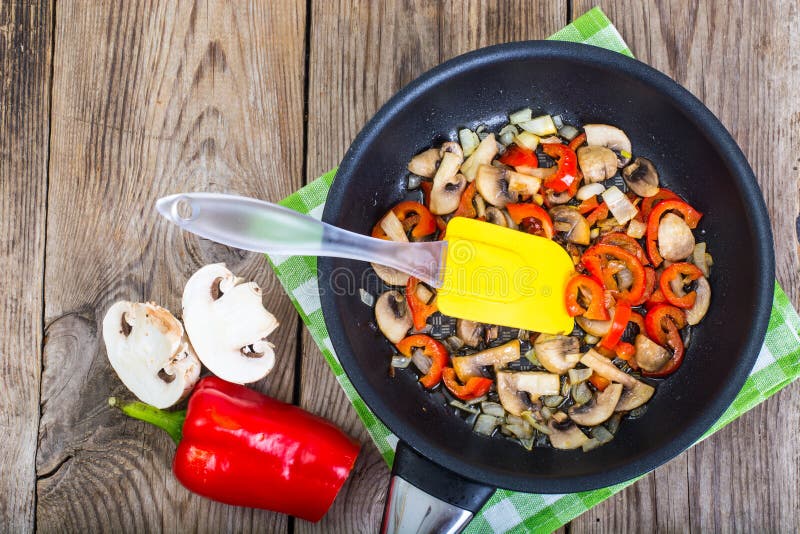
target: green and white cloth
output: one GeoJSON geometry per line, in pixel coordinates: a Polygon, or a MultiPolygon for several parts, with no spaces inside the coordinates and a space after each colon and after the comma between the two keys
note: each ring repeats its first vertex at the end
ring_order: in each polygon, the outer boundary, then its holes
{"type": "MultiPolygon", "coordinates": [[[[795,380],[800,374],[800,318],[780,287],[776,282],[772,312],[766,338],[756,363],[742,390],[722,417],[700,440],[709,436],[795,380]]],[[[322,314],[317,283],[316,257],[285,257],[271,256],[270,261],[282,284],[339,382],[387,463],[392,464],[397,439],[370,410],[351,384],[338,360],[331,343],[322,314]]],[[[636,479],[613,486],[591,491],[564,495],[532,494],[498,490],[468,527],[467,532],[551,532],[637,480],[636,479]]],[[[599,8],[594,8],[552,36],[551,39],[585,43],[609,49],[633,57],[631,52],[614,26],[599,8]]],[[[332,170],[283,200],[282,205],[317,218],[321,218],[327,195],[336,175],[332,170]]]]}

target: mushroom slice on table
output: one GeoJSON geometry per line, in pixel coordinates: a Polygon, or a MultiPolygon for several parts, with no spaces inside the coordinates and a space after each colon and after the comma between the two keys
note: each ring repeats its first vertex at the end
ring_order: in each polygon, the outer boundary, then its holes
{"type": "Polygon", "coordinates": [[[482,376],[481,369],[486,366],[503,365],[516,360],[520,359],[520,343],[518,339],[514,339],[500,346],[492,347],[470,355],[464,356],[455,356],[451,358],[453,368],[460,380],[465,383],[472,377],[478,377],[482,376]]]}
{"type": "Polygon", "coordinates": [[[688,324],[695,325],[699,323],[705,316],[709,308],[711,296],[711,287],[706,277],[701,277],[695,282],[696,299],[694,305],[685,311],[688,324]]]}
{"type": "Polygon", "coordinates": [[[623,392],[623,385],[616,383],[607,386],[604,391],[595,393],[591,401],[583,405],[570,407],[568,412],[571,419],[580,425],[587,426],[593,426],[598,425],[604,422],[612,416],[623,392]]]}
{"type": "Polygon", "coordinates": [[[694,237],[690,228],[683,218],[672,213],[667,213],[661,218],[658,228],[658,248],[661,255],[664,259],[675,262],[684,260],[693,253],[695,242],[694,237]]]}
{"type": "Polygon", "coordinates": [[[441,158],[440,155],[440,149],[435,148],[431,148],[420,153],[412,158],[407,167],[411,173],[427,178],[433,178],[436,173],[437,167],[441,158]]]}
{"type": "Polygon", "coordinates": [[[199,358],[210,371],[222,379],[239,384],[254,382],[262,378],[272,370],[275,360],[273,346],[266,338],[279,326],[276,318],[263,307],[261,288],[254,282],[245,283],[226,268],[225,264],[219,263],[205,266],[196,272],[188,281],[184,289],[182,301],[184,323],[190,340],[199,358]]]}
{"type": "Polygon", "coordinates": [[[382,333],[393,343],[397,343],[403,339],[408,331],[413,325],[412,317],[405,298],[400,292],[392,290],[384,292],[377,300],[375,306],[375,315],[378,326],[382,333]]]}
{"type": "Polygon", "coordinates": [[[628,165],[623,169],[622,174],[624,180],[626,184],[633,192],[642,197],[651,197],[656,195],[659,190],[659,175],[654,165],[649,159],[642,157],[637,157],[628,165]]]}
{"type": "Polygon", "coordinates": [[[103,321],[103,335],[110,363],[124,385],[142,401],[158,408],[166,408],[172,406],[188,394],[197,382],[201,367],[199,360],[187,339],[182,325],[169,311],[153,303],[138,303],[126,301],[118,301],[108,310],[103,321]]]}
{"type": "Polygon", "coordinates": [[[478,169],[481,165],[487,165],[491,163],[498,151],[498,146],[494,134],[491,133],[483,139],[475,150],[464,162],[461,166],[461,172],[467,179],[470,182],[474,181],[477,175],[478,169]]]}
{"type": "Polygon", "coordinates": [[[625,133],[620,128],[605,124],[588,124],[583,127],[586,134],[586,141],[588,146],[601,146],[610,149],[619,154],[617,166],[621,168],[625,166],[630,160],[632,147],[629,139],[625,133]]]}
{"type": "Polygon", "coordinates": [[[520,372],[498,371],[496,375],[498,397],[505,410],[518,417],[525,411],[530,410],[530,403],[538,403],[541,396],[550,395],[558,395],[560,391],[560,380],[558,375],[550,373],[533,371],[520,372]]]}
{"type": "Polygon", "coordinates": [[[553,373],[560,375],[567,373],[570,369],[574,368],[581,358],[580,347],[580,343],[577,337],[561,335],[540,334],[536,339],[534,346],[536,358],[544,368],[553,373]]]}
{"type": "Polygon", "coordinates": [[[663,368],[672,356],[668,350],[653,341],[645,335],[639,334],[635,340],[635,360],[639,367],[648,372],[656,372],[663,368]]]}
{"type": "Polygon", "coordinates": [[[623,386],[622,394],[614,410],[618,412],[631,410],[640,406],[647,402],[652,396],[655,391],[653,387],[638,380],[619,369],[607,359],[592,349],[591,349],[579,360],[585,365],[590,368],[600,376],[612,382],[618,383],[623,386]]]}
{"type": "Polygon", "coordinates": [[[461,195],[466,187],[467,181],[466,177],[458,172],[459,167],[463,161],[463,152],[459,144],[454,142],[445,142],[441,148],[441,162],[434,177],[430,197],[430,209],[431,213],[439,215],[449,214],[456,210],[459,204],[461,195]]]}
{"type": "Polygon", "coordinates": [[[555,230],[565,232],[567,241],[581,245],[589,245],[591,239],[590,234],[591,229],[586,219],[581,214],[576,207],[560,205],[552,208],[549,213],[553,221],[555,230]]]}
{"type": "Polygon", "coordinates": [[[618,161],[615,153],[604,146],[585,146],[578,149],[577,154],[578,163],[583,174],[586,183],[590,183],[601,182],[612,177],[616,174],[618,161]]]}
{"type": "Polygon", "coordinates": [[[589,439],[577,426],[573,421],[568,418],[562,412],[558,412],[548,421],[548,427],[549,431],[548,437],[552,446],[557,449],[567,450],[576,449],[582,447],[589,439]],[[560,413],[563,417],[557,417],[560,413]]]}

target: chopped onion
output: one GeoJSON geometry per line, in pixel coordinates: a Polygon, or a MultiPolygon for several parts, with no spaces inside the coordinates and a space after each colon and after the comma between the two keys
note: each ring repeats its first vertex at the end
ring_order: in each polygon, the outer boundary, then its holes
{"type": "Polygon", "coordinates": [[[510,414],[509,413],[506,417],[506,423],[509,424],[520,424],[524,425],[527,424],[523,418],[510,414]]]}
{"type": "Polygon", "coordinates": [[[491,436],[501,421],[498,418],[490,415],[482,414],[477,417],[477,418],[473,427],[473,431],[479,434],[491,436]]]}
{"type": "Polygon", "coordinates": [[[411,362],[411,358],[401,355],[393,355],[391,362],[391,366],[394,368],[407,368],[411,362]]]}
{"type": "Polygon", "coordinates": [[[499,139],[501,143],[505,146],[511,144],[514,138],[519,132],[517,128],[510,124],[503,127],[499,132],[499,139]]]}
{"type": "Polygon", "coordinates": [[[631,419],[635,419],[640,417],[644,415],[647,410],[647,406],[648,405],[644,404],[630,411],[628,415],[631,419]]]}
{"type": "Polygon", "coordinates": [[[585,185],[580,188],[577,192],[576,196],[578,200],[584,201],[589,199],[595,196],[600,195],[606,190],[602,183],[598,182],[593,183],[585,185]]]}
{"type": "Polygon", "coordinates": [[[534,439],[531,437],[532,438],[520,439],[518,440],[521,446],[523,446],[526,450],[531,451],[532,451],[534,443],[534,439]]]}
{"type": "Polygon", "coordinates": [[[590,438],[582,444],[582,448],[583,452],[587,452],[592,450],[600,446],[601,444],[598,440],[594,438],[590,438]]]}
{"type": "Polygon", "coordinates": [[[448,403],[452,406],[462,411],[474,414],[478,414],[481,412],[478,409],[468,405],[458,400],[453,400],[448,403]]]}
{"type": "Polygon", "coordinates": [[[563,378],[561,384],[561,395],[565,397],[569,397],[571,390],[571,386],[569,382],[566,378],[567,377],[561,377],[563,378]]]}
{"type": "Polygon", "coordinates": [[[482,396],[466,401],[466,404],[471,405],[479,404],[480,403],[487,400],[488,396],[486,395],[482,395],[482,396]]]}
{"type": "Polygon", "coordinates": [[[522,129],[538,136],[545,136],[557,134],[557,129],[550,115],[543,115],[518,124],[522,129]]]}
{"type": "Polygon", "coordinates": [[[545,406],[540,409],[540,413],[542,417],[546,420],[553,416],[553,411],[549,408],[545,406]]]}
{"type": "Polygon", "coordinates": [[[361,300],[366,306],[373,307],[375,303],[375,299],[374,295],[361,288],[359,290],[361,300]]]}
{"type": "Polygon", "coordinates": [[[589,379],[593,372],[591,368],[582,368],[580,369],[570,369],[568,372],[569,380],[572,385],[576,385],[589,379]]]}
{"type": "Polygon", "coordinates": [[[524,355],[524,357],[530,361],[533,365],[538,367],[542,367],[535,354],[535,351],[532,347],[531,349],[527,351],[524,355]]]}
{"type": "Polygon", "coordinates": [[[636,239],[640,239],[645,236],[646,228],[646,224],[635,219],[631,219],[629,223],[627,231],[627,235],[636,239]]]}
{"type": "Polygon", "coordinates": [[[505,411],[502,405],[498,403],[485,401],[481,403],[481,408],[482,412],[488,415],[499,417],[505,417],[505,411]]]}
{"type": "Polygon", "coordinates": [[[600,341],[600,337],[594,336],[590,334],[586,334],[584,337],[584,343],[588,345],[594,345],[600,341]]]}
{"type": "Polygon", "coordinates": [[[574,139],[579,133],[578,129],[572,125],[566,124],[559,128],[559,135],[564,138],[570,141],[574,139]]]}
{"type": "Polygon", "coordinates": [[[622,418],[622,413],[615,413],[605,424],[606,428],[610,433],[615,434],[619,428],[622,418]]]}
{"type": "Polygon", "coordinates": [[[450,351],[450,352],[454,352],[458,350],[464,346],[464,342],[459,337],[455,336],[451,336],[446,338],[444,342],[450,351]]]}
{"type": "Polygon", "coordinates": [[[574,400],[576,404],[585,404],[592,400],[592,395],[591,391],[588,387],[585,382],[581,382],[572,387],[572,395],[574,400]]]}
{"type": "Polygon", "coordinates": [[[509,122],[512,124],[518,124],[524,122],[530,121],[532,117],[532,110],[529,108],[525,108],[509,115],[509,122]]]}
{"type": "Polygon", "coordinates": [[[532,430],[531,426],[527,425],[519,424],[505,424],[502,428],[511,434],[519,439],[524,439],[532,437],[532,430]]]}
{"type": "Polygon", "coordinates": [[[600,442],[600,444],[605,444],[613,440],[614,434],[601,425],[599,425],[592,428],[591,434],[593,438],[600,442]]]}
{"type": "Polygon", "coordinates": [[[526,148],[530,150],[535,150],[539,143],[539,137],[531,132],[523,131],[518,134],[514,139],[514,143],[522,147],[526,148]]]}
{"type": "Polygon", "coordinates": [[[464,157],[467,157],[472,154],[479,144],[480,140],[477,134],[469,129],[466,128],[459,130],[458,135],[463,152],[464,157]]]}
{"type": "Polygon", "coordinates": [[[540,398],[543,404],[549,408],[556,408],[564,401],[564,397],[557,395],[545,395],[540,398]]]}
{"type": "Polygon", "coordinates": [[[706,246],[706,242],[696,243],[694,248],[692,257],[693,259],[693,263],[698,267],[705,277],[709,277],[709,270],[707,261],[706,246]]]}
{"type": "Polygon", "coordinates": [[[592,230],[590,232],[590,238],[593,239],[597,238],[599,235],[599,229],[597,228],[592,228],[592,230]]]}
{"type": "Polygon", "coordinates": [[[547,426],[536,420],[533,414],[529,411],[523,411],[522,414],[523,419],[536,430],[546,435],[551,434],[551,431],[547,426]]]}
{"type": "Polygon", "coordinates": [[[415,190],[420,186],[422,179],[420,176],[414,174],[410,174],[408,179],[407,186],[407,190],[415,190]]]}
{"type": "Polygon", "coordinates": [[[554,115],[556,116],[552,116],[552,119],[554,124],[557,129],[561,129],[562,128],[564,124],[561,115],[554,115]]]}
{"type": "Polygon", "coordinates": [[[635,217],[638,212],[638,210],[624,193],[617,186],[612,186],[601,194],[611,213],[619,224],[624,224],[635,217]]]}
{"type": "Polygon", "coordinates": [[[431,359],[427,357],[421,349],[415,349],[412,353],[411,360],[421,373],[426,374],[429,372],[432,365],[431,359]]]}

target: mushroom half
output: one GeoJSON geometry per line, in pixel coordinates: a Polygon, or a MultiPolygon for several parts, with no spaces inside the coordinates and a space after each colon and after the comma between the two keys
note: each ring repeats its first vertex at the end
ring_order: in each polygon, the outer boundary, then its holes
{"type": "Polygon", "coordinates": [[[590,349],[581,359],[581,363],[590,368],[600,376],[612,382],[618,383],[623,386],[623,390],[615,409],[618,412],[631,410],[644,404],[651,398],[655,391],[653,387],[638,380],[619,369],[607,359],[592,349],[590,349]]]}
{"type": "Polygon", "coordinates": [[[456,356],[451,358],[453,368],[460,380],[465,383],[472,377],[478,377],[482,376],[481,369],[486,366],[499,366],[520,359],[520,343],[518,339],[514,339],[500,346],[492,347],[470,355],[464,356],[456,356]]]}
{"type": "Polygon", "coordinates": [[[663,368],[670,359],[672,355],[666,349],[653,341],[645,335],[639,334],[635,340],[635,358],[637,365],[645,371],[650,372],[656,372],[663,368]]]}
{"type": "Polygon", "coordinates": [[[499,399],[505,410],[516,416],[520,416],[522,412],[530,409],[531,403],[538,403],[541,396],[546,395],[557,395],[560,391],[560,380],[558,375],[550,373],[533,371],[529,372],[520,372],[498,371],[496,375],[497,379],[497,390],[499,399]]]}
{"type": "Polygon", "coordinates": [[[674,262],[682,261],[692,254],[695,246],[695,240],[690,228],[683,218],[672,213],[667,213],[661,218],[658,228],[658,246],[659,252],[664,259],[674,262]]]}
{"type": "Polygon", "coordinates": [[[430,209],[431,213],[439,215],[449,214],[456,210],[459,204],[461,195],[465,188],[467,183],[466,177],[458,172],[459,167],[463,161],[463,152],[461,146],[454,142],[445,142],[441,148],[441,162],[433,179],[433,183],[430,195],[430,209]]]}
{"type": "Polygon", "coordinates": [[[553,416],[548,423],[549,432],[548,437],[552,446],[557,449],[567,450],[576,449],[583,446],[589,439],[577,426],[575,422],[567,418],[563,412],[558,412],[553,416]],[[562,417],[557,417],[560,413],[562,417]]]}
{"type": "Polygon", "coordinates": [[[617,383],[608,385],[604,391],[596,393],[590,401],[585,404],[578,406],[572,406],[568,411],[570,418],[578,424],[584,426],[593,426],[598,425],[604,422],[612,416],[623,392],[623,386],[617,383]]]}
{"type": "Polygon", "coordinates": [[[375,306],[375,315],[378,326],[382,333],[393,343],[397,343],[403,339],[413,324],[412,318],[405,298],[400,292],[392,290],[384,292],[377,300],[375,306]]]}
{"type": "Polygon", "coordinates": [[[575,206],[564,206],[554,206],[549,213],[552,219],[556,231],[565,233],[566,238],[569,242],[581,245],[589,245],[591,239],[590,234],[591,228],[587,221],[575,206]]]}
{"type": "Polygon", "coordinates": [[[419,153],[411,159],[407,167],[411,173],[427,178],[433,178],[435,174],[440,161],[440,150],[436,148],[432,148],[419,153]]]}
{"type": "Polygon", "coordinates": [[[254,282],[245,283],[226,268],[224,263],[206,265],[196,272],[188,281],[184,289],[182,301],[184,323],[190,340],[202,363],[213,373],[224,380],[240,384],[253,382],[262,378],[272,370],[275,360],[273,346],[266,338],[279,326],[276,318],[263,307],[261,288],[254,282]]]}
{"type": "Polygon", "coordinates": [[[456,334],[464,343],[466,345],[474,348],[478,346],[482,340],[485,328],[485,324],[464,319],[458,319],[456,323],[456,334]]]}
{"type": "Polygon", "coordinates": [[[622,129],[606,124],[588,124],[583,127],[586,134],[586,141],[588,146],[601,146],[610,149],[619,154],[618,159],[617,166],[621,168],[625,166],[630,160],[632,147],[629,139],[622,129]]]}
{"type": "Polygon", "coordinates": [[[578,163],[586,183],[602,182],[612,177],[616,174],[618,161],[615,153],[610,149],[603,146],[586,146],[578,149],[577,154],[578,163]]]}
{"type": "Polygon", "coordinates": [[[659,190],[659,175],[654,165],[649,159],[642,157],[638,157],[623,169],[622,174],[624,180],[626,184],[633,192],[642,197],[651,197],[656,195],[659,190]]]}
{"type": "Polygon", "coordinates": [[[579,340],[575,337],[571,336],[560,335],[540,334],[534,343],[534,350],[537,359],[545,369],[553,373],[560,375],[564,374],[576,366],[581,357],[579,340]]]}
{"type": "Polygon", "coordinates": [[[124,385],[142,401],[158,408],[167,408],[178,402],[190,392],[199,378],[201,365],[185,334],[181,323],[167,310],[152,303],[138,303],[126,301],[118,301],[108,310],[103,321],[103,335],[109,361],[124,385]]]}

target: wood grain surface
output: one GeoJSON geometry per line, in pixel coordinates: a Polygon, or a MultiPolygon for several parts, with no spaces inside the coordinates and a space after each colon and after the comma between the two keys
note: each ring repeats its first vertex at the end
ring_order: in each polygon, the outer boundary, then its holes
{"type": "Polygon", "coordinates": [[[0,527],[13,532],[33,529],[35,511],[35,459],[38,422],[42,332],[42,281],[44,273],[48,142],[50,130],[49,104],[52,15],[52,5],[47,1],[26,3],[0,3],[0,266],[4,303],[0,308],[0,357],[2,377],[0,391],[0,433],[4,436],[0,449],[0,527]]]}
{"type": "MultiPolygon", "coordinates": [[[[597,0],[441,0],[270,0],[9,1],[0,1],[0,260],[7,303],[0,310],[2,374],[0,428],[8,437],[0,448],[0,531],[145,531],[374,532],[379,525],[389,471],[262,257],[225,248],[180,232],[156,216],[154,200],[163,194],[197,190],[226,191],[277,201],[338,163],[358,131],[389,97],[424,71],[455,55],[494,43],[545,37],[594,6],[597,0]],[[272,513],[221,505],[190,494],[170,474],[173,445],[163,432],[121,416],[107,405],[109,395],[129,396],[109,366],[98,327],[106,310],[116,299],[153,300],[179,313],[183,284],[198,266],[218,260],[265,287],[266,304],[282,324],[273,336],[279,365],[257,388],[333,420],[365,445],[354,472],[328,515],[317,525],[272,513]]],[[[800,208],[800,93],[795,89],[800,67],[799,7],[794,1],[599,0],[638,58],[667,73],[702,99],[732,132],[754,167],[770,210],[775,240],[778,279],[796,306],[800,305],[800,286],[796,222],[800,208]]],[[[570,531],[795,531],[800,523],[800,448],[796,443],[800,395],[796,384],[565,527],[570,531]]]]}

